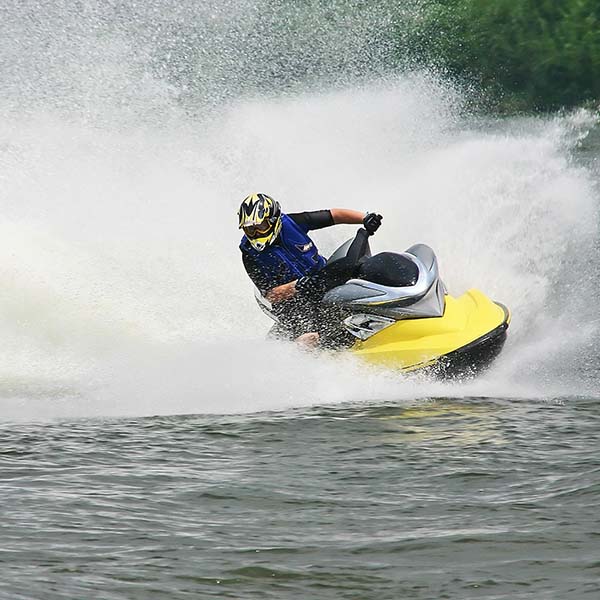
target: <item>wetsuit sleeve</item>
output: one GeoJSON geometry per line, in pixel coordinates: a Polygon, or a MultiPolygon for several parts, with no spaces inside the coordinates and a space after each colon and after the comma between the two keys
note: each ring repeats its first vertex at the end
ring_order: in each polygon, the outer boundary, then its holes
{"type": "Polygon", "coordinates": [[[330,210],[318,210],[316,211],[311,211],[298,213],[288,214],[288,217],[292,219],[296,224],[306,232],[332,226],[335,224],[330,210]]]}
{"type": "Polygon", "coordinates": [[[263,295],[267,293],[271,288],[269,281],[256,261],[250,256],[244,253],[242,253],[243,264],[248,275],[253,282],[263,295]]]}

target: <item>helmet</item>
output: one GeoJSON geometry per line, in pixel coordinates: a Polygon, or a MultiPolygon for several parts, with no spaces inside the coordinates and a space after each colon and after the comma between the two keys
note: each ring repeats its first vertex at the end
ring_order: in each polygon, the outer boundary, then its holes
{"type": "Polygon", "coordinates": [[[244,232],[253,247],[260,252],[275,241],[280,233],[282,224],[281,219],[281,209],[279,203],[265,194],[255,193],[246,197],[242,203],[238,212],[239,226],[244,232]]]}

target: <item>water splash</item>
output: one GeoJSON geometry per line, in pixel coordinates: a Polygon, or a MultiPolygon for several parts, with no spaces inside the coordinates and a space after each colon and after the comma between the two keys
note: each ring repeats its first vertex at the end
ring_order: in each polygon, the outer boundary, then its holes
{"type": "MultiPolygon", "coordinates": [[[[534,396],[590,393],[598,376],[589,357],[598,355],[598,316],[593,293],[597,273],[588,268],[598,231],[596,190],[591,171],[576,161],[576,147],[597,122],[590,112],[534,119],[484,120],[468,115],[464,93],[427,72],[352,80],[353,68],[326,87],[247,96],[232,93],[238,79],[220,80],[221,106],[190,87],[160,57],[157,26],[166,27],[178,50],[177,65],[185,64],[183,37],[177,37],[182,17],[212,18],[184,3],[170,18],[160,2],[137,23],[127,14],[107,14],[100,4],[88,3],[87,14],[60,4],[43,26],[10,11],[3,22],[2,67],[8,82],[0,99],[0,181],[2,266],[0,270],[0,395],[6,419],[195,412],[246,412],[352,400],[405,400],[432,395],[534,396]],[[252,189],[271,193],[289,210],[344,206],[382,211],[386,222],[372,243],[377,250],[398,250],[423,240],[437,249],[445,282],[455,295],[474,285],[511,307],[514,318],[505,352],[491,372],[476,382],[449,385],[368,370],[347,357],[305,354],[292,346],[263,341],[269,323],[256,307],[238,254],[235,210],[241,198],[252,189]],[[64,47],[57,43],[63,30],[73,33],[64,47]],[[44,43],[53,62],[43,64],[44,43]]],[[[204,41],[227,47],[229,38],[214,31],[234,32],[253,4],[238,2],[235,26],[218,11],[204,41]]],[[[315,233],[319,246],[327,252],[353,233],[349,226],[315,233]]],[[[215,73],[227,73],[227,56],[214,55],[207,77],[216,86],[215,73]]],[[[345,63],[357,65],[357,47],[344,46],[345,63]]],[[[323,33],[322,48],[333,49],[339,42],[323,33]]],[[[270,57],[260,55],[258,74],[270,57]]],[[[20,10],[33,10],[35,3],[25,3],[20,10]]]]}

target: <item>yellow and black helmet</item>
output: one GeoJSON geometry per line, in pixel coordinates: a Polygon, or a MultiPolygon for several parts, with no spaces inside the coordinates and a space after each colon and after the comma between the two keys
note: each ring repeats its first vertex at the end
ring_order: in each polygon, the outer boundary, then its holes
{"type": "Polygon", "coordinates": [[[281,208],[277,201],[265,194],[259,193],[255,193],[246,197],[242,203],[238,212],[239,226],[244,232],[253,247],[260,252],[276,240],[281,230],[281,208]]]}

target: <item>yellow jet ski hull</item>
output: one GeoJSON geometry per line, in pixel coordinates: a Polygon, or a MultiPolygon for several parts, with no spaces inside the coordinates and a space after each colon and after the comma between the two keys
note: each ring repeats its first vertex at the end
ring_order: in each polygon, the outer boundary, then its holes
{"type": "Polygon", "coordinates": [[[474,373],[484,369],[499,354],[506,338],[506,331],[510,322],[510,313],[506,307],[491,300],[479,290],[471,289],[459,297],[445,296],[445,307],[443,316],[439,317],[400,320],[363,341],[358,341],[350,350],[357,356],[372,364],[407,371],[427,368],[441,375],[453,376],[474,373]]]}

